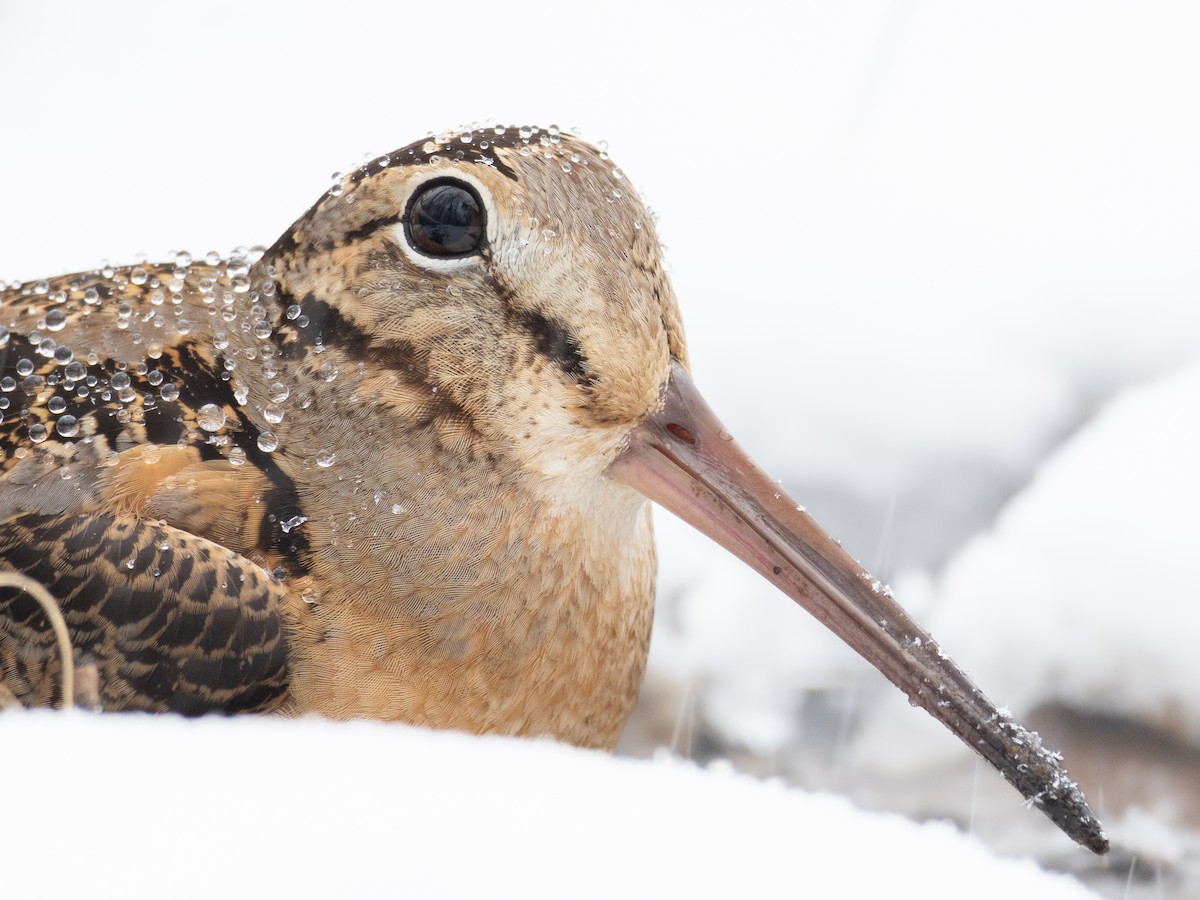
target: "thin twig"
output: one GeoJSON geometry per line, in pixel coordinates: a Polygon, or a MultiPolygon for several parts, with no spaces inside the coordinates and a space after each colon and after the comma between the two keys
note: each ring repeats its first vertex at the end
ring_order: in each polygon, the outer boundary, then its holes
{"type": "Polygon", "coordinates": [[[61,661],[61,707],[66,710],[74,707],[74,671],[73,652],[65,621],[56,600],[41,583],[23,574],[14,572],[0,572],[0,587],[13,587],[30,595],[40,604],[54,632],[61,661]]]}
{"type": "Polygon", "coordinates": [[[0,712],[8,710],[20,709],[24,708],[20,701],[12,691],[2,682],[0,682],[0,712]]]}

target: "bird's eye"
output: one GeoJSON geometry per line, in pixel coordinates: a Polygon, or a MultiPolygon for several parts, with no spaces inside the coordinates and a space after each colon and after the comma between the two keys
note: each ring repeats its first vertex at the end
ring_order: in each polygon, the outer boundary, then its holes
{"type": "Polygon", "coordinates": [[[485,232],[483,206],[476,191],[469,185],[456,180],[440,179],[421,186],[409,201],[404,220],[406,237],[413,248],[425,255],[438,258],[455,258],[473,255],[481,249],[485,232]]]}

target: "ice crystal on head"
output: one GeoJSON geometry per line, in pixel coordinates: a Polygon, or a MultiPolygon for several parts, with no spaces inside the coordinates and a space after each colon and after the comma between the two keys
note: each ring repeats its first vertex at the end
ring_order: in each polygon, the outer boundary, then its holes
{"type": "Polygon", "coordinates": [[[290,533],[293,529],[297,528],[306,522],[309,519],[305,516],[297,514],[285,520],[280,521],[280,528],[286,533],[290,533]]]}

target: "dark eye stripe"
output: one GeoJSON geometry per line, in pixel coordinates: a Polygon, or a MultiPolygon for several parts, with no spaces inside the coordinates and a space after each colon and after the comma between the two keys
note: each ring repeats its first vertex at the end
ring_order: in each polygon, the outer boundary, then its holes
{"type": "Polygon", "coordinates": [[[485,231],[483,205],[474,189],[466,183],[452,179],[436,179],[420,187],[410,200],[404,216],[406,238],[415,250],[427,256],[437,258],[460,258],[478,253],[482,245],[485,231]]]}

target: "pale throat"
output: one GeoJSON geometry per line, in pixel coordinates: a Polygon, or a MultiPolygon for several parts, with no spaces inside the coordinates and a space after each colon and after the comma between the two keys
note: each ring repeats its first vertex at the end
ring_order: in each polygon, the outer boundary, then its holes
{"type": "MultiPolygon", "coordinates": [[[[614,742],[634,702],[644,669],[652,621],[655,565],[649,503],[629,488],[599,475],[526,479],[522,490],[462,492],[439,507],[431,493],[423,519],[407,523],[411,533],[385,536],[390,548],[374,555],[372,570],[354,569],[351,554],[342,560],[337,545],[324,544],[320,568],[341,574],[337,591],[300,608],[294,696],[298,707],[341,718],[367,715],[443,727],[550,736],[601,747],[614,742]]],[[[359,520],[359,540],[368,540],[369,521],[359,520]]]]}

